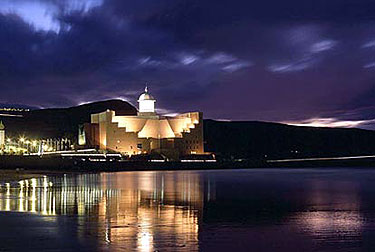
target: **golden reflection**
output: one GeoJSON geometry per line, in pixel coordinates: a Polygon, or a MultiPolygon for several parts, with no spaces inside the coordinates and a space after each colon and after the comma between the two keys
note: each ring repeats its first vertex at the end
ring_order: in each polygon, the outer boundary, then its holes
{"type": "MultiPolygon", "coordinates": [[[[43,177],[20,181],[18,184],[7,184],[0,188],[0,211],[15,211],[37,213],[43,215],[74,215],[83,216],[78,218],[79,226],[77,235],[84,238],[86,233],[95,233],[100,239],[104,246],[110,246],[115,249],[117,245],[131,250],[146,251],[157,251],[161,237],[168,237],[163,241],[163,246],[170,246],[172,250],[183,247],[184,249],[193,251],[198,249],[198,227],[200,215],[203,211],[204,195],[203,181],[199,174],[192,172],[125,172],[123,173],[114,173],[67,175],[55,177],[43,177]]],[[[207,198],[213,197],[207,191],[207,198]]]]}
{"type": "Polygon", "coordinates": [[[152,247],[153,237],[149,232],[139,232],[138,235],[138,246],[141,252],[142,251],[153,251],[152,247]]]}
{"type": "Polygon", "coordinates": [[[24,201],[23,203],[24,199],[23,194],[24,194],[23,190],[23,186],[21,185],[20,184],[21,188],[20,186],[19,197],[19,211],[22,212],[24,211],[24,201]]]}
{"type": "Polygon", "coordinates": [[[36,182],[33,178],[32,184],[30,185],[32,185],[31,190],[31,200],[30,198],[31,204],[31,210],[29,210],[33,213],[37,212],[36,211],[36,199],[37,201],[36,194],[36,182]]]}

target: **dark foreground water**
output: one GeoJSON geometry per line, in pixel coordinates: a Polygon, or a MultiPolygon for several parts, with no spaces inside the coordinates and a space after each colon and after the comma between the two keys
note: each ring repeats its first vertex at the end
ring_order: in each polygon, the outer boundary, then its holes
{"type": "Polygon", "coordinates": [[[252,251],[375,251],[375,169],[265,169],[214,171],[182,171],[132,172],[89,174],[73,174],[57,175],[19,181],[9,180],[3,177],[0,192],[0,251],[39,251],[44,250],[61,251],[252,251]]]}

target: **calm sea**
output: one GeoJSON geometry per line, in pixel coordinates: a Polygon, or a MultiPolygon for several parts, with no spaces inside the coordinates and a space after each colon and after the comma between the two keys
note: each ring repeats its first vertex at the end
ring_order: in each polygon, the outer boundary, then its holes
{"type": "Polygon", "coordinates": [[[352,168],[342,169],[265,169],[198,171],[171,171],[49,175],[20,181],[9,180],[3,177],[0,192],[0,251],[143,251],[325,251],[375,251],[375,169],[352,168]]]}

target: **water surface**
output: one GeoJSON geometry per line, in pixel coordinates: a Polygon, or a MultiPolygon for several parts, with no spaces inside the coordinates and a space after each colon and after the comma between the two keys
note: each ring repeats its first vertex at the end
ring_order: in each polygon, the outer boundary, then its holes
{"type": "Polygon", "coordinates": [[[0,250],[26,250],[135,251],[333,251],[370,251],[375,249],[375,170],[358,168],[344,169],[333,169],[257,169],[243,170],[134,172],[50,175],[17,181],[4,178],[0,191],[0,250]]]}

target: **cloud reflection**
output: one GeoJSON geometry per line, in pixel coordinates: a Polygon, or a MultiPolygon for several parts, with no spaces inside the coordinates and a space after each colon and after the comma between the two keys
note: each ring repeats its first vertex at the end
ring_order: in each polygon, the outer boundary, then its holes
{"type": "Polygon", "coordinates": [[[308,201],[312,208],[306,211],[297,213],[293,218],[299,228],[321,242],[328,243],[340,243],[348,239],[355,241],[360,239],[362,234],[363,226],[365,222],[361,212],[360,211],[359,185],[356,183],[344,181],[332,181],[328,182],[324,180],[315,179],[310,182],[310,192],[308,197],[308,201]]]}

